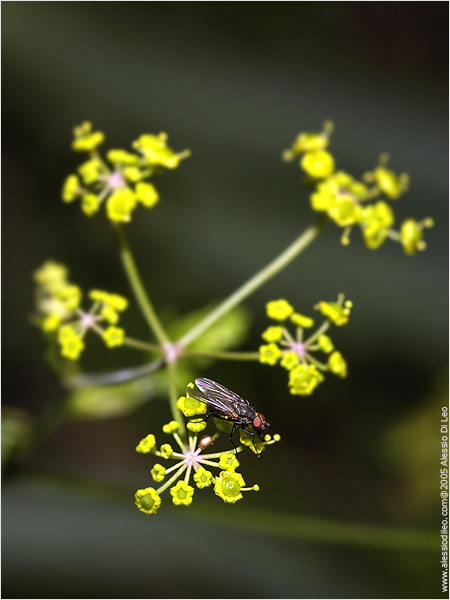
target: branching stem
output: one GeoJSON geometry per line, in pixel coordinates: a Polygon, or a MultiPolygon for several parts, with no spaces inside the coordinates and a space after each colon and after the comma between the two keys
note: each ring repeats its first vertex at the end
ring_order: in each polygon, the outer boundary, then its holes
{"type": "Polygon", "coordinates": [[[180,345],[186,347],[196,339],[214,323],[274,276],[282,270],[304,250],[317,236],[328,221],[328,217],[325,215],[316,222],[317,223],[307,229],[287,248],[275,259],[249,280],[212,311],[177,342],[180,345]]]}
{"type": "Polygon", "coordinates": [[[115,230],[120,252],[121,259],[131,287],[143,314],[150,328],[161,345],[170,342],[169,338],[162,325],[144,288],[130,248],[128,244],[124,228],[121,223],[115,223],[115,230]]]}

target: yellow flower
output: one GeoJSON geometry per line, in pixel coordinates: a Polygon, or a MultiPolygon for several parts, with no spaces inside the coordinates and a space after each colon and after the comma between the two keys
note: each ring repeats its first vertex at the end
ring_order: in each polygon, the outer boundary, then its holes
{"type": "Polygon", "coordinates": [[[259,358],[259,362],[271,365],[272,366],[276,364],[282,355],[281,351],[277,345],[273,343],[269,344],[260,346],[259,351],[260,355],[259,358]]]}
{"type": "Polygon", "coordinates": [[[173,434],[178,432],[180,427],[180,426],[178,422],[173,420],[163,426],[163,432],[168,435],[173,435],[173,434]]]}
{"type": "Polygon", "coordinates": [[[81,290],[78,286],[74,285],[66,285],[58,292],[57,297],[63,301],[65,307],[67,311],[72,311],[76,310],[79,306],[82,298],[82,294],[81,290]]]}
{"type": "Polygon", "coordinates": [[[139,168],[134,166],[132,166],[124,168],[123,173],[127,180],[128,180],[134,183],[139,181],[143,179],[144,175],[139,168]]]}
{"type": "Polygon", "coordinates": [[[346,302],[346,306],[342,306],[341,304],[337,303],[319,302],[318,306],[323,315],[336,325],[341,326],[347,324],[349,319],[350,307],[346,302]]]}
{"type": "Polygon", "coordinates": [[[282,359],[280,363],[282,367],[283,367],[290,371],[291,370],[299,364],[299,359],[298,355],[294,352],[292,351],[288,351],[290,352],[285,352],[282,359]]]}
{"type": "Polygon", "coordinates": [[[324,150],[329,144],[329,137],[325,135],[321,134],[311,133],[300,133],[294,142],[292,148],[295,153],[300,154],[306,152],[310,152],[320,150],[324,150]]]}
{"type": "Polygon", "coordinates": [[[199,401],[192,397],[181,396],[177,401],[177,408],[182,412],[185,417],[192,417],[198,415],[205,414],[207,411],[207,407],[204,403],[199,401]]]}
{"type": "Polygon", "coordinates": [[[326,211],[331,208],[335,200],[335,195],[331,193],[328,189],[321,190],[318,185],[318,191],[311,195],[310,199],[312,209],[316,211],[326,211]]]}
{"type": "Polygon", "coordinates": [[[292,145],[291,149],[287,150],[283,153],[283,158],[288,161],[293,159],[296,154],[301,154],[307,152],[311,152],[325,149],[329,144],[329,137],[335,125],[330,121],[326,121],[323,125],[323,131],[320,133],[300,133],[297,137],[292,145]]]}
{"type": "Polygon", "coordinates": [[[368,189],[366,185],[364,183],[356,181],[352,181],[348,186],[348,188],[349,192],[359,200],[363,200],[366,199],[368,193],[368,189]]]}
{"type": "Polygon", "coordinates": [[[186,424],[187,429],[193,433],[199,433],[205,429],[206,429],[207,425],[207,424],[204,420],[200,419],[195,419],[197,420],[192,420],[186,424]]]}
{"type": "Polygon", "coordinates": [[[166,468],[163,466],[157,463],[158,464],[155,464],[151,471],[151,474],[154,481],[158,483],[162,482],[164,480],[166,473],[166,468]]]}
{"type": "Polygon", "coordinates": [[[227,471],[234,472],[239,466],[239,462],[236,458],[234,454],[229,453],[225,453],[220,456],[219,464],[219,468],[227,471]]]}
{"type": "Polygon", "coordinates": [[[363,184],[354,180],[350,175],[342,171],[339,171],[318,184],[316,192],[310,196],[312,209],[318,211],[328,211],[328,213],[340,226],[347,226],[346,221],[349,217],[348,213],[350,213],[352,222],[349,225],[359,221],[360,217],[359,213],[360,209],[357,200],[362,199],[367,195],[367,187],[363,184]],[[349,204],[350,201],[354,205],[349,204]]]}
{"type": "Polygon", "coordinates": [[[347,365],[340,352],[336,351],[330,355],[328,362],[328,366],[331,372],[343,378],[347,376],[347,365]]]}
{"type": "Polygon", "coordinates": [[[67,324],[60,327],[58,331],[58,339],[59,343],[61,343],[66,340],[72,338],[75,333],[74,327],[71,325],[67,324]]]}
{"type": "Polygon", "coordinates": [[[153,434],[149,434],[142,440],[140,442],[136,448],[137,452],[146,454],[147,453],[153,452],[156,446],[156,439],[154,435],[153,434]]]}
{"type": "Polygon", "coordinates": [[[68,270],[64,265],[51,261],[46,261],[34,274],[34,280],[41,286],[53,294],[57,293],[61,288],[67,285],[68,270]]]}
{"type": "Polygon", "coordinates": [[[184,505],[188,506],[192,503],[194,491],[194,488],[185,482],[180,480],[175,486],[170,489],[170,492],[172,496],[172,500],[175,505],[184,505]]]}
{"type": "Polygon", "coordinates": [[[326,353],[329,353],[333,351],[334,347],[333,343],[330,337],[326,335],[322,334],[319,338],[318,340],[318,344],[321,350],[326,353]]]}
{"type": "Polygon", "coordinates": [[[87,194],[82,197],[82,211],[88,216],[92,216],[99,210],[100,204],[98,198],[95,194],[87,194]]]}
{"type": "Polygon", "coordinates": [[[351,195],[342,195],[337,197],[331,206],[328,210],[328,215],[340,226],[345,227],[353,225],[361,221],[362,217],[362,208],[354,199],[351,195]]]}
{"type": "Polygon", "coordinates": [[[117,323],[119,319],[119,316],[117,312],[111,306],[107,305],[102,308],[101,313],[102,318],[113,325],[117,323]]]}
{"type": "Polygon", "coordinates": [[[287,319],[294,311],[293,307],[284,299],[281,299],[276,301],[272,301],[266,304],[267,313],[268,317],[279,321],[283,321],[287,319]]]}
{"type": "Polygon", "coordinates": [[[105,299],[106,304],[118,311],[123,311],[127,308],[128,304],[128,300],[120,295],[113,293],[112,294],[108,293],[105,299]]]}
{"type": "Polygon", "coordinates": [[[270,342],[277,342],[281,340],[283,336],[283,331],[282,327],[278,326],[271,326],[263,332],[262,337],[265,341],[270,342]]]}
{"type": "Polygon", "coordinates": [[[311,177],[320,179],[328,177],[333,173],[335,166],[333,156],[328,152],[324,150],[316,150],[318,151],[309,152],[302,157],[300,164],[302,169],[311,177]]]}
{"type": "Polygon", "coordinates": [[[215,482],[215,489],[214,487],[215,494],[222,498],[227,503],[234,503],[243,497],[240,489],[246,485],[242,476],[242,475],[235,472],[221,471],[220,477],[216,477],[215,482]]]}
{"type": "Polygon", "coordinates": [[[314,321],[312,318],[302,315],[298,313],[295,313],[291,315],[290,319],[293,323],[302,328],[310,328],[314,325],[314,321]]]}
{"type": "Polygon", "coordinates": [[[96,290],[94,289],[89,292],[89,298],[95,302],[105,302],[106,304],[106,301],[109,295],[106,291],[96,290]]]}
{"type": "Polygon", "coordinates": [[[89,291],[89,296],[92,301],[102,303],[117,311],[122,311],[126,309],[128,305],[128,300],[118,294],[110,293],[100,290],[94,290],[89,291]]]}
{"type": "Polygon", "coordinates": [[[154,186],[149,183],[141,182],[137,184],[135,190],[137,200],[142,203],[145,207],[150,208],[154,206],[159,200],[159,196],[154,186]]]}
{"type": "Polygon", "coordinates": [[[107,156],[108,161],[116,165],[136,165],[139,161],[139,156],[133,153],[128,152],[122,149],[112,149],[108,151],[107,156]]]}
{"type": "Polygon", "coordinates": [[[193,478],[198,488],[202,489],[211,485],[213,477],[212,473],[208,471],[202,467],[199,467],[193,478]]]}
{"type": "Polygon", "coordinates": [[[139,510],[147,514],[155,514],[159,508],[161,504],[161,499],[154,488],[148,488],[138,490],[135,495],[135,503],[139,510]]]}
{"type": "Polygon", "coordinates": [[[78,170],[85,184],[86,185],[90,185],[96,182],[99,176],[101,168],[101,162],[97,159],[92,159],[79,166],[78,170]]]}
{"type": "Polygon", "coordinates": [[[301,364],[290,371],[289,376],[289,382],[290,392],[295,395],[310,395],[318,385],[322,382],[324,378],[314,365],[309,365],[301,364]]]}
{"type": "Polygon", "coordinates": [[[171,458],[171,457],[173,453],[174,452],[172,447],[170,444],[166,443],[167,444],[163,444],[160,449],[160,453],[163,458],[167,459],[171,458]]]}
{"type": "Polygon", "coordinates": [[[49,332],[56,331],[60,325],[61,323],[61,316],[58,314],[54,313],[49,315],[45,318],[45,319],[42,324],[42,328],[44,332],[48,333],[49,332]]]}
{"type": "Polygon", "coordinates": [[[79,178],[75,175],[69,175],[66,179],[63,186],[62,193],[62,197],[63,201],[67,203],[71,202],[76,199],[76,197],[80,194],[79,187],[79,178]]]}
{"type": "Polygon", "coordinates": [[[394,224],[394,214],[390,206],[386,202],[380,201],[373,205],[369,206],[364,209],[362,222],[364,239],[368,248],[373,249],[377,249],[386,239],[388,232],[388,228],[394,224]]]}
{"type": "Polygon", "coordinates": [[[114,191],[112,195],[108,198],[107,205],[107,213],[110,220],[114,222],[129,222],[131,219],[131,214],[136,205],[136,197],[133,191],[127,188],[114,191]]]}
{"type": "Polygon", "coordinates": [[[387,196],[392,199],[397,199],[406,188],[408,181],[408,176],[405,174],[400,175],[399,177],[392,171],[383,166],[380,166],[375,169],[374,174],[376,182],[381,191],[387,196]]]}
{"type": "Polygon", "coordinates": [[[405,254],[414,255],[417,250],[422,250],[426,247],[423,241],[423,235],[422,228],[416,220],[412,219],[408,219],[403,222],[400,231],[400,240],[403,246],[405,254]]]}
{"type": "Polygon", "coordinates": [[[101,131],[92,132],[92,126],[90,122],[85,122],[74,129],[75,140],[72,143],[72,147],[74,151],[89,152],[94,150],[104,141],[105,137],[101,131]]]}
{"type": "Polygon", "coordinates": [[[241,444],[247,447],[255,454],[261,454],[261,452],[266,450],[266,443],[259,438],[259,436],[251,435],[247,433],[241,429],[239,435],[241,444]]]}
{"type": "Polygon", "coordinates": [[[122,345],[125,333],[123,329],[118,328],[111,326],[104,331],[102,335],[103,339],[108,347],[111,348],[122,345]]]}
{"type": "Polygon", "coordinates": [[[180,159],[189,155],[189,150],[179,154],[175,154],[173,150],[167,146],[167,134],[161,132],[158,136],[150,134],[146,134],[142,135],[133,143],[133,147],[141,153],[149,166],[162,166],[171,169],[175,168],[179,165],[180,159]]]}
{"type": "Polygon", "coordinates": [[[83,341],[79,335],[75,332],[72,326],[68,325],[60,328],[58,332],[58,341],[61,346],[61,355],[72,360],[77,360],[79,356],[83,350],[85,346],[83,341]]]}

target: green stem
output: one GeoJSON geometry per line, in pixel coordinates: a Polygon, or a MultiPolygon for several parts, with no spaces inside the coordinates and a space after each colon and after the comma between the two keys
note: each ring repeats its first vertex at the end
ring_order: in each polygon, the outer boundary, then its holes
{"type": "Polygon", "coordinates": [[[316,359],[311,355],[309,353],[305,353],[304,358],[306,359],[314,365],[321,370],[325,371],[329,371],[328,365],[322,363],[316,359]]]}
{"type": "Polygon", "coordinates": [[[162,357],[152,362],[138,367],[128,368],[110,372],[87,374],[82,373],[74,376],[68,380],[66,386],[71,389],[75,389],[88,386],[107,385],[115,385],[141,378],[157,371],[164,366],[165,361],[162,357]]]}
{"type": "Polygon", "coordinates": [[[146,292],[141,280],[132,253],[128,244],[122,223],[115,223],[115,230],[123,265],[131,287],[143,314],[150,328],[161,345],[169,342],[170,340],[161,323],[146,292]]]}
{"type": "Polygon", "coordinates": [[[304,342],[306,346],[310,347],[311,344],[315,342],[318,338],[328,330],[330,326],[330,322],[328,321],[324,321],[320,327],[319,327],[315,333],[304,342]]]}
{"type": "Polygon", "coordinates": [[[226,360],[257,361],[259,360],[259,352],[238,352],[216,351],[205,351],[187,350],[183,350],[180,357],[193,358],[206,358],[226,360]]]}
{"type": "Polygon", "coordinates": [[[184,463],[175,474],[161,486],[156,491],[157,494],[161,494],[164,491],[181,476],[184,471],[185,471],[187,467],[184,463]]]}
{"type": "Polygon", "coordinates": [[[141,350],[153,352],[158,353],[163,355],[164,351],[161,347],[154,344],[149,343],[134,339],[134,338],[125,337],[123,340],[123,345],[124,345],[141,350]]]}
{"type": "MultiPolygon", "coordinates": [[[[201,498],[200,493],[188,511],[183,511],[183,517],[193,519],[196,523],[200,520],[207,524],[240,531],[254,532],[259,536],[276,536],[287,539],[312,541],[327,544],[347,545],[372,548],[396,550],[434,552],[440,547],[434,530],[409,529],[389,526],[373,525],[322,518],[310,515],[303,515],[253,507],[247,508],[238,504],[233,505],[233,510],[224,511],[222,505],[201,498]]],[[[40,489],[64,498],[84,497],[104,504],[116,499],[129,509],[130,502],[134,489],[130,489],[67,472],[55,471],[37,466],[28,472],[22,494],[30,490],[40,489]]],[[[181,518],[178,507],[171,506],[171,501],[165,505],[168,516],[176,515],[177,520],[181,518]]],[[[165,490],[182,474],[177,472],[175,476],[163,484],[165,490]]],[[[156,492],[161,493],[161,487],[156,492]]]]}
{"type": "MultiPolygon", "coordinates": [[[[128,337],[123,337],[123,345],[141,350],[148,352],[153,352],[161,354],[164,354],[164,349],[157,345],[146,342],[132,338],[128,337]]],[[[103,337],[105,330],[98,325],[95,324],[90,327],[94,331],[101,337],[103,337]]]]}
{"type": "MultiPolygon", "coordinates": [[[[206,459],[220,458],[223,454],[228,454],[233,453],[234,455],[234,450],[224,450],[226,451],[222,451],[215,453],[202,455],[202,453],[199,458],[199,462],[203,462],[206,459]]],[[[245,447],[241,445],[236,448],[236,452],[239,453],[243,451],[245,447]]]]}
{"type": "Polygon", "coordinates": [[[168,363],[169,388],[169,392],[170,406],[173,418],[177,421],[180,427],[179,432],[180,436],[183,441],[187,440],[187,437],[185,425],[181,412],[177,407],[178,393],[177,389],[176,368],[176,363],[168,363]]]}
{"type": "Polygon", "coordinates": [[[317,223],[307,229],[285,250],[275,259],[254,276],[218,306],[178,341],[181,346],[187,346],[196,339],[215,322],[250,295],[275,275],[283,269],[307,247],[317,236],[328,220],[326,214],[316,222],[317,223]]]}

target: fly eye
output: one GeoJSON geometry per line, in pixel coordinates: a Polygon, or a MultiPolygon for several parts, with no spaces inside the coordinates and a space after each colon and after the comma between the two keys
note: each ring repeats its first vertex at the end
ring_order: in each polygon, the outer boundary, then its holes
{"type": "Polygon", "coordinates": [[[263,428],[265,421],[265,417],[261,413],[257,415],[253,421],[253,427],[257,430],[259,430],[263,428]]]}

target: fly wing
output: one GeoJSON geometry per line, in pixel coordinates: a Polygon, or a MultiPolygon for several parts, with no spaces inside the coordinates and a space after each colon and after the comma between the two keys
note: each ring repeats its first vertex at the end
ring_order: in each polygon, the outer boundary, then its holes
{"type": "MultiPolygon", "coordinates": [[[[200,390],[192,389],[188,391],[189,395],[206,404],[211,411],[219,414],[225,418],[236,420],[239,418],[239,414],[236,402],[238,398],[242,403],[242,400],[239,396],[235,395],[236,399],[226,394],[217,389],[209,389],[209,385],[204,385],[205,381],[212,384],[216,383],[202,378],[195,381],[200,390]]],[[[231,395],[231,392],[222,386],[219,387],[231,395]]]]}
{"type": "Polygon", "coordinates": [[[200,378],[195,380],[197,387],[205,394],[209,397],[216,398],[225,401],[231,402],[239,405],[240,404],[251,405],[248,401],[240,396],[234,392],[212,380],[205,378],[200,378]]]}

